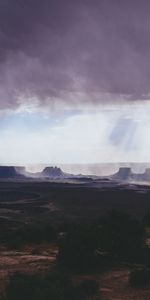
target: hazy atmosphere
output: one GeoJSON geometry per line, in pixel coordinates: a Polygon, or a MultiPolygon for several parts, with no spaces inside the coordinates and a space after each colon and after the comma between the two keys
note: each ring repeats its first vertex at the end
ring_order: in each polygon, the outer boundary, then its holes
{"type": "Polygon", "coordinates": [[[0,163],[7,164],[68,163],[128,162],[150,162],[149,150],[150,144],[149,134],[150,130],[150,43],[149,39],[150,29],[150,2],[138,0],[65,0],[61,1],[57,0],[1,0],[0,5],[0,140],[0,163]]]}

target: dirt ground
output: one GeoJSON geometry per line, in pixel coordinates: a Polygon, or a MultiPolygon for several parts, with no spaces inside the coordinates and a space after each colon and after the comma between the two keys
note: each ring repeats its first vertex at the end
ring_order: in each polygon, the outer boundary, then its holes
{"type": "MultiPolygon", "coordinates": [[[[29,247],[25,248],[21,251],[10,251],[2,249],[0,251],[0,292],[3,293],[8,282],[9,276],[16,272],[24,272],[28,274],[38,273],[53,272],[56,267],[56,257],[58,252],[57,248],[55,244],[51,245],[46,245],[33,247],[29,247]]],[[[150,288],[131,288],[128,283],[129,268],[125,267],[118,268],[112,270],[104,272],[104,273],[88,275],[73,275],[72,278],[75,284],[81,283],[80,282],[85,279],[94,279],[98,281],[100,286],[99,293],[95,298],[89,300],[96,300],[100,299],[105,300],[150,300],[150,288]]]]}
{"type": "Polygon", "coordinates": [[[40,273],[40,274],[47,271],[52,271],[55,266],[56,257],[58,252],[56,245],[55,244],[53,245],[45,245],[33,247],[33,246],[25,248],[22,250],[18,251],[12,250],[10,251],[3,249],[0,250],[0,292],[3,293],[8,282],[9,278],[9,276],[16,272],[21,272],[29,274],[40,273]]]}
{"type": "Polygon", "coordinates": [[[92,300],[99,300],[97,299],[106,300],[150,300],[150,288],[131,288],[128,283],[129,269],[115,269],[101,274],[81,276],[75,276],[74,280],[76,284],[80,282],[81,280],[86,279],[94,279],[98,281],[100,286],[99,293],[95,298],[91,299],[92,300]]]}

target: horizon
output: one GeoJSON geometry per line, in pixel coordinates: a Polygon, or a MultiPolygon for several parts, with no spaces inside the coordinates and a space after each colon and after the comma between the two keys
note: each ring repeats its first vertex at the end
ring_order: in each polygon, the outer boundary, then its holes
{"type": "Polygon", "coordinates": [[[114,174],[115,172],[119,171],[120,168],[130,168],[134,174],[140,174],[144,173],[146,169],[150,169],[150,162],[148,163],[134,163],[136,162],[129,163],[121,162],[119,163],[109,163],[79,164],[59,164],[61,163],[54,164],[50,163],[44,164],[39,164],[19,165],[14,165],[12,164],[8,165],[0,164],[0,167],[13,167],[17,169],[17,168],[24,167],[27,172],[34,173],[43,171],[46,167],[53,167],[59,168],[64,172],[65,172],[69,174],[79,175],[77,174],[88,175],[105,176],[114,174]]]}

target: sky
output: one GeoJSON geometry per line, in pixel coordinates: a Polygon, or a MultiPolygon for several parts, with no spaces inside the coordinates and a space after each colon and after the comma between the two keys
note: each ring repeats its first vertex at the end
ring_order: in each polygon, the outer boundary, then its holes
{"type": "Polygon", "coordinates": [[[24,0],[0,0],[0,164],[6,164],[69,163],[124,162],[150,162],[150,139],[149,135],[150,129],[150,74],[150,0],[144,0],[24,0]]]}

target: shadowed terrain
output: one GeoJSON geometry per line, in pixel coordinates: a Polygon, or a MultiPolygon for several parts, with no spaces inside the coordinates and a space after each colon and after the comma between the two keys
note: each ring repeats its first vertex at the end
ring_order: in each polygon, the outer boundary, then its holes
{"type": "MultiPolygon", "coordinates": [[[[150,211],[150,187],[146,185],[130,184],[126,182],[113,180],[96,178],[95,180],[76,180],[68,182],[66,179],[61,182],[55,182],[36,180],[32,181],[28,180],[16,181],[4,180],[0,182],[0,278],[1,282],[0,287],[2,293],[8,285],[10,276],[18,272],[31,275],[32,274],[53,274],[53,271],[59,270],[58,265],[58,254],[61,249],[59,245],[65,236],[66,232],[70,232],[72,239],[76,238],[76,225],[78,229],[79,235],[83,232],[83,239],[88,238],[87,243],[92,238],[91,245],[96,245],[94,239],[95,233],[91,231],[98,223],[105,226],[104,217],[111,211],[120,211],[128,214],[140,222],[150,211]]],[[[93,280],[99,284],[99,291],[97,296],[92,296],[91,300],[100,299],[104,300],[121,299],[137,299],[142,300],[149,299],[150,291],[149,287],[140,288],[138,293],[135,288],[129,286],[129,276],[130,272],[138,263],[129,260],[124,253],[123,260],[119,257],[119,261],[112,257],[115,265],[111,263],[109,267],[103,269],[102,265],[105,264],[105,257],[97,263],[98,269],[90,271],[86,270],[85,274],[79,274],[69,273],[70,278],[77,289],[78,293],[82,295],[84,287],[84,280],[93,280]]],[[[129,240],[130,227],[125,229],[123,224],[123,234],[125,239],[129,240]]],[[[113,234],[108,231],[107,224],[103,234],[109,234],[111,239],[113,234]]],[[[144,219],[147,227],[149,226],[150,217],[144,219]]],[[[74,259],[70,252],[67,258],[74,259]]],[[[128,225],[128,218],[124,217],[128,225]]],[[[147,228],[148,238],[149,238],[149,231],[147,228]]],[[[69,251],[65,247],[63,251],[69,251]]],[[[110,263],[110,256],[107,261],[110,263]]],[[[133,236],[137,233],[133,231],[133,236]]],[[[81,241],[78,236],[77,241],[81,241]]],[[[121,221],[124,218],[122,214],[121,221]]],[[[90,245],[87,249],[91,249],[90,245]]],[[[62,251],[62,255],[66,254],[62,251]]]]}

